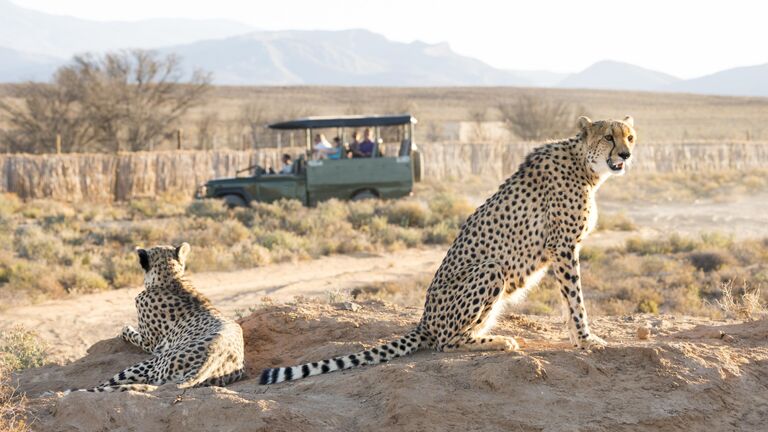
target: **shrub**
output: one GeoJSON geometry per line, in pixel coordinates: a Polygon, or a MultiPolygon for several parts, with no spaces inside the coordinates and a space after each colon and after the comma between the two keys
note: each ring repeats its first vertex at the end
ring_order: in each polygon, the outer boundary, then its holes
{"type": "Polygon", "coordinates": [[[469,215],[473,213],[475,209],[473,205],[467,201],[467,199],[453,194],[444,192],[437,195],[429,201],[429,207],[435,219],[448,220],[458,225],[460,225],[469,215]]]}
{"type": "Polygon", "coordinates": [[[683,252],[690,252],[696,249],[701,244],[691,239],[682,237],[677,234],[672,234],[666,239],[643,239],[635,237],[631,238],[626,241],[625,250],[630,253],[636,253],[641,255],[658,254],[671,254],[683,252]]]}
{"type": "Polygon", "coordinates": [[[730,262],[730,258],[721,252],[711,251],[709,252],[693,252],[688,255],[688,259],[695,268],[708,273],[718,270],[726,264],[730,262]]]}
{"type": "Polygon", "coordinates": [[[375,214],[375,201],[371,200],[364,200],[351,202],[348,205],[349,212],[347,218],[348,222],[356,229],[369,225],[375,214]]]}
{"type": "Polygon", "coordinates": [[[13,371],[34,367],[39,367],[45,364],[47,359],[47,347],[44,341],[34,331],[28,330],[21,326],[15,326],[8,330],[0,332],[0,368],[13,371]]]}
{"type": "Polygon", "coordinates": [[[63,264],[68,265],[72,263],[72,259],[71,252],[64,245],[60,238],[46,233],[40,226],[34,225],[23,227],[18,229],[15,234],[16,250],[19,256],[26,259],[34,261],[44,261],[50,264],[63,264]]]}
{"type": "Polygon", "coordinates": [[[633,231],[637,230],[637,227],[632,219],[628,217],[625,213],[622,212],[614,214],[599,213],[597,228],[600,230],[625,231],[633,231]]]}
{"type": "Polygon", "coordinates": [[[636,311],[640,313],[646,313],[659,314],[659,306],[657,302],[653,300],[647,299],[642,299],[637,305],[636,311]]]}
{"type": "Polygon", "coordinates": [[[424,234],[424,243],[431,244],[444,244],[452,242],[458,234],[459,229],[445,222],[441,222],[427,228],[426,227],[424,234]]]}
{"type": "Polygon", "coordinates": [[[21,207],[22,203],[16,194],[8,193],[0,193],[0,218],[9,216],[18,211],[21,207]]]}
{"type": "Polygon", "coordinates": [[[143,272],[141,269],[138,258],[134,252],[129,253],[117,253],[106,258],[102,273],[112,287],[119,288],[132,287],[141,285],[143,281],[143,272]]]}
{"type": "Polygon", "coordinates": [[[0,431],[7,432],[26,432],[30,430],[27,420],[26,398],[24,394],[19,394],[14,387],[9,384],[10,378],[10,371],[0,364],[0,431]]]}
{"type": "Polygon", "coordinates": [[[423,204],[415,201],[398,201],[391,205],[385,207],[384,211],[389,223],[403,227],[425,227],[429,218],[429,211],[423,204]]]}
{"type": "Polygon", "coordinates": [[[59,274],[58,280],[62,287],[69,293],[76,293],[78,294],[102,291],[108,289],[108,282],[99,274],[93,271],[78,266],[68,268],[59,274]]]}
{"type": "Polygon", "coordinates": [[[186,207],[186,214],[190,216],[215,219],[223,219],[228,214],[228,209],[223,200],[217,199],[204,199],[202,200],[194,200],[186,207]]]}

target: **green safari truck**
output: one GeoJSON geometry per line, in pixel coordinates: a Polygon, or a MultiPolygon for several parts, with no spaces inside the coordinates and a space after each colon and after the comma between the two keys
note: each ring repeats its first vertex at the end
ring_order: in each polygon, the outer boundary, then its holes
{"type": "Polygon", "coordinates": [[[313,117],[271,124],[269,128],[277,130],[305,130],[306,149],[294,159],[290,174],[269,173],[261,167],[249,167],[242,171],[254,172],[248,176],[211,180],[199,187],[196,194],[196,198],[221,198],[230,206],[244,206],[253,201],[270,202],[282,199],[298,199],[308,206],[314,206],[319,202],[333,198],[348,200],[375,198],[393,199],[411,195],[414,182],[421,181],[421,157],[414,142],[414,126],[418,120],[409,114],[394,115],[323,117],[313,117]],[[313,159],[312,137],[315,131],[326,129],[335,129],[343,146],[347,129],[368,128],[375,135],[373,149],[368,157],[349,157],[346,147],[340,148],[338,159],[313,159]],[[398,128],[394,135],[400,140],[393,145],[386,143],[392,154],[381,152],[381,131],[383,127],[398,128]]]}

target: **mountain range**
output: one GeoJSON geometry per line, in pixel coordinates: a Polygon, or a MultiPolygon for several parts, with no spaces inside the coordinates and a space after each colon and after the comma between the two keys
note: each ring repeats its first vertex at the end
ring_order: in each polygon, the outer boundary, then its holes
{"type": "Polygon", "coordinates": [[[768,64],[730,69],[699,78],[683,80],[667,74],[626,63],[609,60],[598,62],[579,72],[570,74],[531,70],[505,70],[493,67],[477,59],[455,53],[447,43],[430,44],[418,41],[407,43],[392,41],[381,35],[362,29],[331,31],[258,31],[245,24],[224,20],[157,19],[150,20],[102,22],[49,14],[22,8],[6,0],[0,0],[0,82],[38,81],[47,80],[58,66],[66,63],[73,54],[132,48],[154,49],[162,53],[177,53],[187,71],[199,68],[212,72],[215,84],[234,85],[468,86],[501,86],[548,87],[677,92],[749,96],[768,96],[768,64]]]}

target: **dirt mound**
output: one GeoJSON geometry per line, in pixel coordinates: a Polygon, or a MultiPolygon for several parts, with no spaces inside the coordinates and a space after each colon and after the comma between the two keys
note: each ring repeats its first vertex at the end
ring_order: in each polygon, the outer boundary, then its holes
{"type": "MultiPolygon", "coordinates": [[[[382,365],[336,373],[273,386],[257,386],[258,371],[263,367],[294,364],[349,353],[401,334],[417,322],[420,311],[367,301],[358,311],[313,302],[263,308],[240,322],[244,329],[250,378],[226,388],[205,388],[180,391],[170,384],[153,393],[75,394],[34,399],[35,429],[43,431],[198,431],[435,430],[611,431],[624,430],[763,430],[768,421],[768,320],[747,323],[717,322],[681,317],[616,317],[595,319],[594,330],[610,342],[610,348],[589,354],[568,349],[561,323],[551,318],[514,316],[500,321],[498,333],[523,338],[524,347],[521,353],[480,353],[448,354],[426,351],[382,365]],[[637,327],[650,325],[652,334],[649,340],[638,340],[637,327]]],[[[28,370],[18,377],[22,388],[33,398],[44,391],[91,385],[145,356],[114,338],[94,345],[85,357],[69,365],[28,370]]]]}

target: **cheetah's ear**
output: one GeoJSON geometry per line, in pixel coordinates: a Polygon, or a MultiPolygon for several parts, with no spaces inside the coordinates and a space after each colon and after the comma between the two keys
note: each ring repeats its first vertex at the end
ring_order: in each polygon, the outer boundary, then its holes
{"type": "Polygon", "coordinates": [[[181,263],[184,264],[189,253],[190,249],[190,245],[186,242],[185,242],[176,248],[176,256],[177,260],[181,263]]]}
{"type": "Polygon", "coordinates": [[[623,122],[629,126],[633,128],[634,126],[634,118],[628,115],[624,117],[623,122]]]}
{"type": "Polygon", "coordinates": [[[136,251],[138,255],[141,267],[146,271],[144,272],[149,271],[150,267],[149,258],[147,251],[143,249],[137,247],[136,251]]]}
{"type": "Polygon", "coordinates": [[[578,120],[578,126],[581,130],[585,130],[593,124],[593,123],[590,118],[585,116],[581,116],[578,120]]]}

